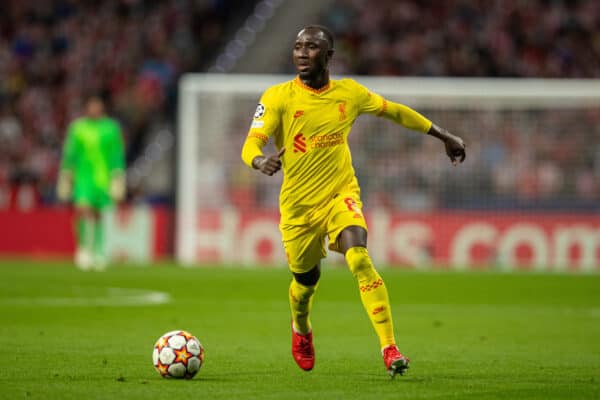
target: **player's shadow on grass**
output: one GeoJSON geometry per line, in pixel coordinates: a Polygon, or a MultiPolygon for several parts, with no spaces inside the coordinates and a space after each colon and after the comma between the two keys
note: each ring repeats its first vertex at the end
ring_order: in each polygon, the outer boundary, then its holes
{"type": "Polygon", "coordinates": [[[181,382],[192,383],[213,382],[221,383],[232,382],[240,383],[241,382],[256,382],[257,379],[264,379],[265,374],[261,374],[256,372],[238,372],[234,375],[218,374],[210,375],[205,373],[200,376],[198,375],[191,379],[166,379],[158,377],[159,379],[153,381],[164,381],[181,382]]]}
{"type": "Polygon", "coordinates": [[[150,381],[149,379],[147,383],[169,382],[190,384],[194,383],[196,384],[200,384],[203,382],[210,382],[223,383],[228,382],[239,381],[240,380],[233,377],[221,376],[212,376],[206,377],[208,376],[198,377],[198,376],[191,379],[157,379],[150,381]]]}
{"type": "MultiPolygon", "coordinates": [[[[428,383],[434,380],[432,376],[426,376],[412,375],[409,373],[403,376],[397,375],[392,379],[385,371],[380,372],[363,372],[359,373],[355,372],[349,372],[345,374],[346,378],[354,382],[361,383],[359,382],[370,383],[374,381],[389,381],[409,384],[410,383],[428,383]]],[[[333,379],[339,376],[339,373],[329,372],[321,374],[324,376],[329,376],[333,379]]]]}

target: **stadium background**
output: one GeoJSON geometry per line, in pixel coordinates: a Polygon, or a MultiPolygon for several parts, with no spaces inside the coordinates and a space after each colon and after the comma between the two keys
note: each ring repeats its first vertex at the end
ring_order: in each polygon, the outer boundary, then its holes
{"type": "MultiPolygon", "coordinates": [[[[275,1],[128,1],[56,1],[2,2],[0,10],[0,255],[68,259],[73,249],[69,209],[56,204],[54,189],[66,123],[79,113],[83,95],[91,90],[104,92],[110,100],[112,113],[124,126],[127,148],[128,206],[109,216],[109,249],[114,258],[146,264],[158,259],[171,259],[174,253],[176,169],[178,84],[181,75],[192,72],[249,73],[291,73],[289,50],[294,33],[307,21],[323,23],[333,29],[338,43],[332,69],[335,74],[404,77],[579,78],[592,79],[600,77],[600,6],[595,1],[379,1],[376,8],[361,0],[305,2],[275,1]]],[[[535,221],[539,233],[547,239],[550,253],[556,253],[557,228],[576,225],[585,229],[560,247],[568,261],[542,256],[546,268],[598,270],[600,253],[598,210],[600,206],[600,106],[569,110],[518,110],[512,114],[423,110],[434,120],[465,137],[469,146],[467,162],[458,169],[447,168],[437,143],[404,133],[379,140],[356,134],[354,160],[369,209],[385,212],[392,224],[412,216],[432,221],[436,231],[458,223],[457,229],[471,221],[472,212],[489,221],[495,239],[472,246],[474,264],[492,266],[497,262],[496,248],[514,224],[535,221]],[[461,222],[452,218],[467,214],[461,222]]],[[[247,122],[241,120],[237,136],[232,136],[225,190],[208,192],[207,202],[253,212],[276,212],[276,181],[265,184],[236,162],[247,122]]],[[[430,254],[386,255],[379,263],[400,266],[421,266],[435,263],[430,254]]],[[[536,247],[526,240],[513,246],[515,267],[530,268],[536,261],[536,247]]],[[[208,180],[220,173],[210,166],[200,165],[208,180]]],[[[261,242],[252,261],[261,261],[261,242]]],[[[207,259],[228,263],[227,256],[207,259]]]]}
{"type": "MultiPolygon", "coordinates": [[[[257,97],[232,98],[233,119],[219,108],[213,118],[203,119],[203,134],[226,121],[216,161],[181,167],[181,84],[192,73],[219,73],[221,81],[235,82],[234,73],[290,75],[290,44],[300,26],[317,21],[332,27],[337,38],[334,72],[361,75],[360,80],[385,79],[386,89],[400,88],[400,79],[424,78],[434,93],[443,89],[438,79],[516,79],[525,92],[536,88],[528,78],[549,78],[537,90],[565,105],[573,100],[553,93],[555,83],[588,93],[600,83],[600,2],[593,0],[429,0],[262,0],[0,0],[0,349],[0,399],[235,399],[438,399],[551,400],[600,398],[600,274],[596,273],[600,264],[600,105],[548,109],[520,107],[512,111],[445,108],[431,104],[423,111],[468,141],[467,162],[452,169],[438,142],[371,117],[359,118],[350,140],[361,182],[371,225],[371,252],[388,287],[400,349],[412,359],[409,374],[391,381],[385,372],[372,328],[361,304],[354,279],[346,269],[325,266],[311,316],[318,362],[311,374],[298,369],[290,356],[288,287],[291,275],[274,255],[277,180],[254,174],[240,162],[239,152],[257,97]],[[72,209],[56,203],[54,188],[66,123],[79,112],[83,96],[89,90],[102,90],[111,101],[111,110],[124,127],[127,148],[128,206],[107,216],[109,249],[116,263],[102,272],[84,272],[73,267],[72,209]],[[193,381],[162,380],[151,364],[152,345],[161,334],[180,328],[195,334],[206,348],[205,366],[193,381]],[[192,205],[210,206],[208,217],[190,221],[203,230],[206,255],[193,251],[190,265],[199,265],[199,256],[210,263],[202,268],[180,268],[175,260],[179,191],[196,191],[202,201],[192,205]],[[436,252],[469,225],[478,246],[471,246],[473,260],[435,259],[436,252]],[[202,185],[176,186],[183,171],[199,173],[202,185]],[[266,220],[271,241],[257,240],[255,218],[266,220]],[[518,258],[501,263],[495,251],[510,244],[518,258]],[[251,216],[224,232],[222,217],[251,216]],[[244,259],[246,238],[257,244],[244,259]],[[449,266],[484,270],[444,271],[449,266]],[[417,240],[425,231],[435,242],[417,240]],[[507,240],[520,230],[520,241],[507,240]],[[403,245],[418,252],[398,251],[403,245]]],[[[220,105],[222,99],[203,98],[210,107],[193,109],[192,120],[220,105]]],[[[189,148],[193,155],[207,149],[189,148]]]]}

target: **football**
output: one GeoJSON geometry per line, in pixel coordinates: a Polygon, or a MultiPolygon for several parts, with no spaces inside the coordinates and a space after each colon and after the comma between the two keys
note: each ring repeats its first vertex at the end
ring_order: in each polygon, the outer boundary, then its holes
{"type": "Polygon", "coordinates": [[[166,378],[189,379],[193,378],[198,372],[203,365],[204,353],[204,348],[196,337],[188,332],[181,330],[175,330],[164,334],[155,343],[152,356],[154,367],[161,376],[166,378]]]}

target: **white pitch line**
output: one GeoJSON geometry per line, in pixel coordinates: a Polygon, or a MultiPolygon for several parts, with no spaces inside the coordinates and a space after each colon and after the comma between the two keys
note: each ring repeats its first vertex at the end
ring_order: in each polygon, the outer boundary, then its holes
{"type": "MultiPolygon", "coordinates": [[[[21,297],[0,299],[0,305],[21,306],[37,306],[60,307],[71,306],[78,307],[101,306],[111,307],[128,306],[140,306],[166,304],[171,301],[171,296],[165,292],[131,288],[114,288],[110,287],[105,289],[105,294],[96,296],[88,297],[21,297]]],[[[81,288],[77,288],[79,293],[85,293],[85,289],[81,288]]]]}

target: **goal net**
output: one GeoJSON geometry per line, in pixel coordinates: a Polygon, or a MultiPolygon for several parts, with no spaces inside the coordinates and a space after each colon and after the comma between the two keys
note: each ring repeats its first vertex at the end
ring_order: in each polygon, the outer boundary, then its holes
{"type": "MultiPolygon", "coordinates": [[[[357,81],[389,99],[412,107],[439,125],[463,137],[467,144],[467,157],[463,165],[452,167],[439,140],[406,129],[385,119],[365,114],[357,119],[349,139],[368,224],[370,253],[379,266],[422,268],[476,268],[597,271],[600,261],[600,80],[565,80],[402,78],[354,77],[357,81]]],[[[240,152],[261,93],[269,86],[293,78],[289,76],[190,74],[181,78],[179,99],[176,225],[176,258],[184,265],[211,265],[286,266],[278,226],[278,198],[281,174],[269,178],[248,168],[240,159],[240,152]]],[[[274,151],[270,143],[264,152],[274,151]]]]}

